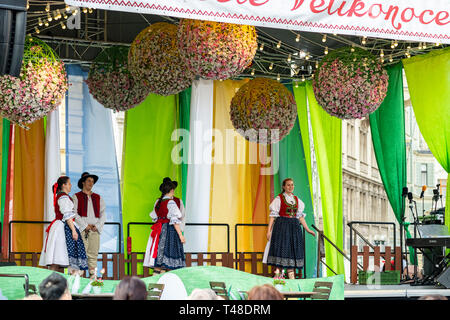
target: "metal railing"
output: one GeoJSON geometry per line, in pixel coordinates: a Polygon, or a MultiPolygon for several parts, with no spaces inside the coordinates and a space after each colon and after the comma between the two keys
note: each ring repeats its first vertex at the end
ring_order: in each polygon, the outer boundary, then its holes
{"type": "MultiPolygon", "coordinates": [[[[213,226],[226,227],[227,231],[227,253],[230,253],[230,228],[229,224],[221,223],[186,223],[185,226],[213,226]]],[[[135,225],[152,225],[155,223],[153,222],[131,222],[127,224],[127,239],[129,239],[131,234],[130,230],[130,226],[135,225]]],[[[207,253],[212,253],[210,252],[204,252],[207,253]]],[[[144,253],[142,252],[137,252],[140,253],[144,253]]]]}
{"type": "MultiPolygon", "coordinates": [[[[9,227],[8,248],[8,254],[9,256],[12,252],[11,247],[12,249],[12,225],[15,224],[49,224],[52,222],[50,221],[33,221],[17,220],[13,220],[9,222],[9,227]]],[[[108,253],[121,253],[121,245],[122,231],[121,224],[117,222],[105,222],[105,225],[116,225],[119,227],[118,230],[118,249],[117,251],[109,252],[99,252],[99,254],[108,253]]]]}

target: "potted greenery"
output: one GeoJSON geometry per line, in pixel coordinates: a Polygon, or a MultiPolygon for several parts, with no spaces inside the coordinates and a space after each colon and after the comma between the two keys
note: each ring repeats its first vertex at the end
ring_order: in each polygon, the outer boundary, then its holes
{"type": "Polygon", "coordinates": [[[280,275],[275,275],[273,282],[273,284],[276,289],[283,292],[284,286],[286,283],[285,278],[285,274],[283,269],[282,272],[280,275]]]}

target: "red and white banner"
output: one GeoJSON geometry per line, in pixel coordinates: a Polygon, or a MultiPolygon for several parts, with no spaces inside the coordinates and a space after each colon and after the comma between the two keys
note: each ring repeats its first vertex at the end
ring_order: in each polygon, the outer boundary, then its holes
{"type": "Polygon", "coordinates": [[[450,43],[450,0],[277,0],[64,0],[69,5],[102,9],[144,13],[168,16],[216,21],[312,32],[333,33],[425,42],[433,42],[450,43]]]}

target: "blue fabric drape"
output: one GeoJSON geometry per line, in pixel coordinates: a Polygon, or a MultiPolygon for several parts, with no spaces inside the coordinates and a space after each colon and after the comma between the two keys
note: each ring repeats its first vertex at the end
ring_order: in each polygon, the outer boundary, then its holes
{"type": "MultiPolygon", "coordinates": [[[[99,180],[94,186],[93,191],[101,195],[106,202],[106,222],[122,223],[119,176],[112,120],[111,110],[104,107],[94,99],[84,81],[89,74],[76,65],[70,65],[66,67],[70,84],[66,100],[66,175],[70,177],[72,184],[71,196],[79,191],[77,183],[82,173],[86,171],[99,176],[99,180]]],[[[117,225],[109,225],[105,224],[101,237],[100,252],[116,252],[123,249],[123,239],[118,238],[122,228],[117,225]]]]}

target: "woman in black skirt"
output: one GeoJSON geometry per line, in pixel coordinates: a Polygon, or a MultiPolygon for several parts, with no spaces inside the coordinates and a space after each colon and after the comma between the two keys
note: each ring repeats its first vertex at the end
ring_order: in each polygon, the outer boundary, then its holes
{"type": "Polygon", "coordinates": [[[309,229],[304,218],[305,217],[304,208],[304,203],[293,194],[294,186],[294,181],[290,178],[284,180],[282,184],[283,192],[276,197],[269,206],[270,212],[267,238],[270,244],[267,260],[267,264],[275,266],[275,276],[280,275],[280,269],[286,269],[289,279],[294,279],[294,269],[304,267],[303,237],[301,225],[311,235],[315,236],[315,232],[309,229]]]}
{"type": "Polygon", "coordinates": [[[156,200],[153,211],[150,213],[150,217],[157,222],[152,226],[152,230],[148,241],[143,264],[144,266],[154,268],[154,272],[158,272],[162,269],[167,269],[171,270],[185,267],[185,260],[183,244],[186,242],[182,232],[182,228],[184,217],[184,208],[182,200],[174,196],[174,191],[177,186],[177,181],[173,181],[166,176],[159,188],[161,192],[161,197],[156,200]]]}

